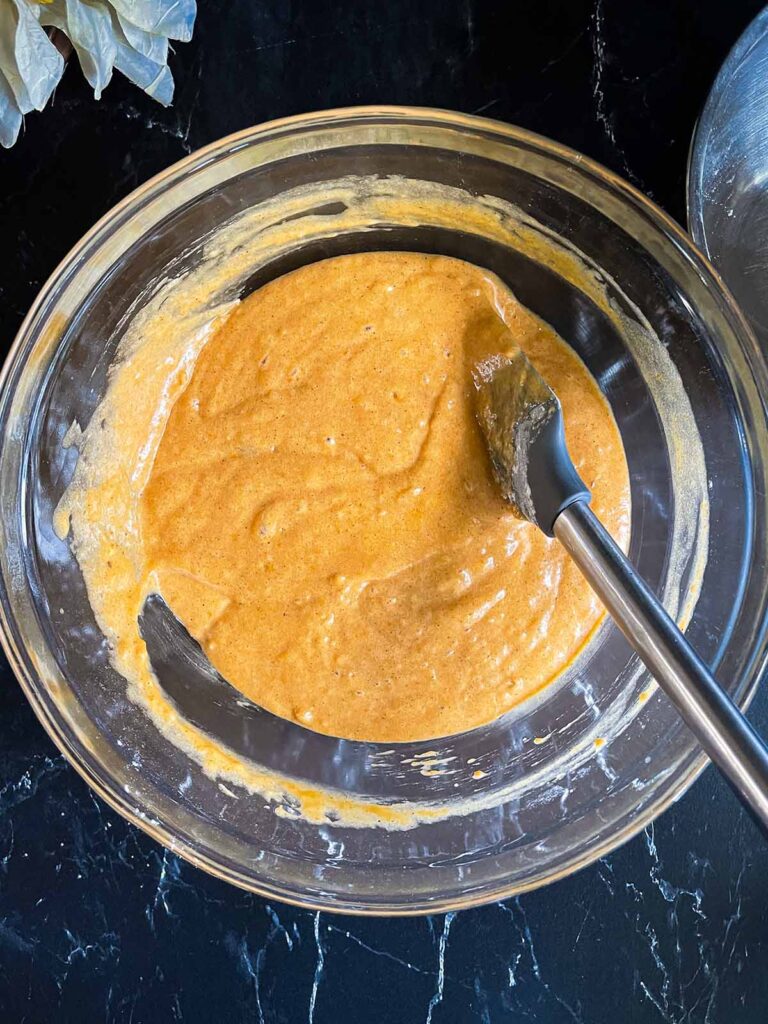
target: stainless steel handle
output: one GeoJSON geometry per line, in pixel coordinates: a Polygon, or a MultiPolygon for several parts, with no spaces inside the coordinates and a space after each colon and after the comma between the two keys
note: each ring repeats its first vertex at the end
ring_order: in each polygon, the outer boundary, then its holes
{"type": "Polygon", "coordinates": [[[674,703],[683,719],[764,830],[768,834],[768,748],[717,681],[648,586],[640,577],[586,503],[576,502],[561,512],[554,524],[554,534],[569,553],[648,669],[674,703]]]}

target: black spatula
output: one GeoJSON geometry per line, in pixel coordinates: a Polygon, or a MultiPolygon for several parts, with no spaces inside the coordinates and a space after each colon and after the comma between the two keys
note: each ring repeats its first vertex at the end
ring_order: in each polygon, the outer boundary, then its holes
{"type": "Polygon", "coordinates": [[[639,656],[677,708],[681,716],[764,830],[768,830],[768,749],[692,647],[658,600],[590,509],[590,493],[576,471],[566,447],[560,401],[521,350],[510,356],[497,355],[476,366],[474,377],[477,393],[477,416],[486,440],[494,474],[503,495],[522,516],[564,546],[639,656]]]}

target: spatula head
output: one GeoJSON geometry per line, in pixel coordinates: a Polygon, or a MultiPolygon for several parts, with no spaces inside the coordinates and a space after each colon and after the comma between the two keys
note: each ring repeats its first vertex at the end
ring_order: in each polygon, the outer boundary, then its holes
{"type": "Polygon", "coordinates": [[[476,414],[487,444],[494,476],[504,497],[519,515],[552,536],[554,521],[563,509],[577,500],[590,501],[590,493],[576,472],[566,448],[561,407],[557,396],[521,350],[517,349],[510,355],[494,355],[480,362],[473,371],[476,394],[476,414]]]}

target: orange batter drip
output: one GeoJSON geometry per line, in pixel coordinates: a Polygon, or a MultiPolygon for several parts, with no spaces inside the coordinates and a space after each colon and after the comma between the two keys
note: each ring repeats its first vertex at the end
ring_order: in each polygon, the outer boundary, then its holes
{"type": "Polygon", "coordinates": [[[551,329],[522,307],[493,275],[454,259],[403,253],[369,253],[319,262],[281,278],[254,293],[231,314],[202,349],[189,385],[173,407],[140,503],[143,573],[202,645],[216,668],[246,695],[272,712],[334,736],[388,742],[439,737],[487,723],[548,683],[571,662],[601,617],[602,608],[558,544],[514,517],[498,495],[473,411],[470,367],[501,346],[497,308],[513,335],[561,398],[571,456],[594,495],[593,508],[622,545],[628,539],[628,475],[622,444],[610,410],[584,365],[551,329]]]}

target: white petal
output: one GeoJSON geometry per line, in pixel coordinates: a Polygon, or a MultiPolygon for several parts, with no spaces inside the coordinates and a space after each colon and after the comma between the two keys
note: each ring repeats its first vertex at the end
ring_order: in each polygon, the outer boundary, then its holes
{"type": "Polygon", "coordinates": [[[44,107],[63,74],[64,60],[39,23],[31,7],[23,0],[14,0],[18,17],[15,38],[15,55],[18,72],[25,85],[30,101],[35,109],[40,110],[44,107]]]}
{"type": "Polygon", "coordinates": [[[83,3],[79,0],[65,0],[65,4],[69,26],[67,33],[77,52],[83,72],[94,90],[95,95],[98,100],[102,91],[110,81],[116,52],[116,46],[112,29],[112,20],[108,9],[100,3],[83,3]]]}
{"type": "Polygon", "coordinates": [[[167,65],[157,65],[128,46],[118,42],[115,63],[115,67],[119,70],[134,83],[163,105],[168,106],[172,102],[174,86],[172,75],[167,65]]]}
{"type": "Polygon", "coordinates": [[[17,19],[16,11],[13,4],[0,1],[0,70],[11,89],[22,114],[29,112],[34,108],[23,80],[18,70],[15,53],[15,42],[17,19]]]}
{"type": "Polygon", "coordinates": [[[13,146],[18,136],[22,122],[22,114],[17,103],[13,92],[4,75],[0,71],[0,145],[7,149],[13,146]]]}
{"type": "Polygon", "coordinates": [[[77,54],[81,68],[87,80],[94,90],[95,97],[99,99],[103,90],[110,81],[116,48],[112,34],[111,17],[106,8],[99,3],[85,4],[78,0],[52,0],[40,8],[40,24],[53,26],[67,35],[77,54]]]}
{"type": "Polygon", "coordinates": [[[138,27],[152,33],[159,34],[181,41],[190,41],[192,34],[196,13],[196,0],[111,0],[113,6],[120,15],[138,27]]]}
{"type": "Polygon", "coordinates": [[[129,45],[139,53],[158,64],[166,64],[168,56],[168,36],[151,33],[137,27],[117,12],[117,16],[121,27],[129,45]]]}

